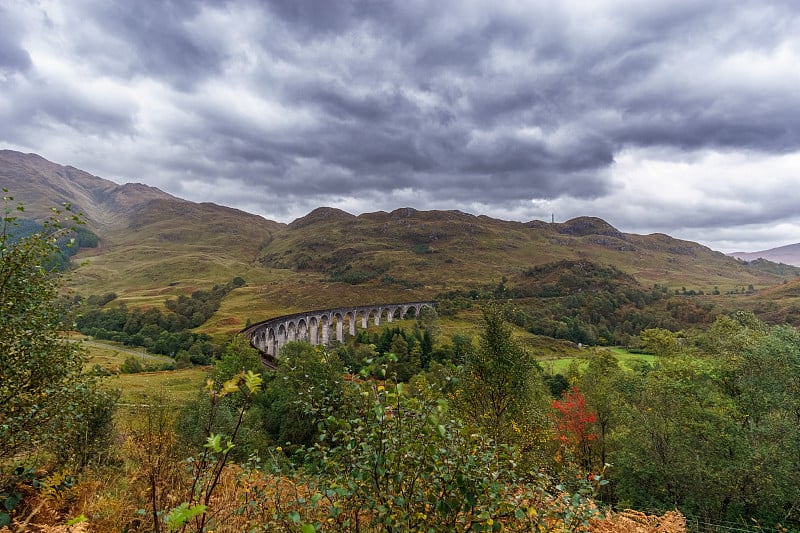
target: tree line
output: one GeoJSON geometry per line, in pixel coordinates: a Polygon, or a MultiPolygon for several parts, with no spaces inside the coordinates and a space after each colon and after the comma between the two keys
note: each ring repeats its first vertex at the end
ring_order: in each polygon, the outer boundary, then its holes
{"type": "Polygon", "coordinates": [[[710,324],[719,311],[710,303],[676,295],[666,287],[656,284],[649,288],[642,287],[633,277],[612,266],[602,265],[588,261],[569,261],[565,260],[529,268],[511,282],[505,277],[496,285],[477,289],[450,291],[437,296],[437,309],[446,316],[488,300],[513,301],[514,309],[508,315],[508,320],[531,333],[588,345],[630,345],[641,330],[651,328],[664,328],[674,330],[693,325],[710,324]]]}
{"type": "Polygon", "coordinates": [[[157,308],[141,309],[129,309],[123,304],[110,308],[101,307],[113,301],[112,294],[102,297],[76,298],[75,302],[86,307],[79,308],[75,325],[81,333],[100,339],[110,340],[129,345],[146,347],[150,352],[189,360],[195,364],[209,364],[214,357],[220,353],[221,348],[212,342],[210,335],[188,331],[203,324],[218,310],[222,300],[231,290],[245,285],[245,279],[237,276],[224,285],[216,285],[209,291],[199,290],[193,292],[190,296],[182,295],[166,301],[167,312],[157,308]]]}

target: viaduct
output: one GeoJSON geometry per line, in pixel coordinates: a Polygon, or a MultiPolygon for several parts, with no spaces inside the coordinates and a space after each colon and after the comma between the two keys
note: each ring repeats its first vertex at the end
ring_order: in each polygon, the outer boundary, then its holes
{"type": "Polygon", "coordinates": [[[370,318],[377,327],[383,319],[390,323],[396,318],[403,318],[412,310],[414,316],[418,316],[423,307],[433,308],[435,303],[431,301],[418,302],[345,307],[296,313],[262,321],[245,328],[242,332],[250,341],[251,345],[263,353],[265,363],[273,366],[282,346],[291,341],[305,341],[315,345],[329,345],[333,340],[344,343],[344,329],[346,324],[350,335],[356,335],[356,326],[360,318],[361,329],[367,329],[370,318]]]}

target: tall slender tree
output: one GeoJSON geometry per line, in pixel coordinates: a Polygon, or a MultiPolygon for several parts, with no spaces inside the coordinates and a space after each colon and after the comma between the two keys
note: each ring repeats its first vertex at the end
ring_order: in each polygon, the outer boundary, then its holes
{"type": "Polygon", "coordinates": [[[479,346],[468,351],[459,382],[460,386],[453,396],[455,405],[468,422],[483,428],[487,435],[497,442],[519,445],[530,451],[539,448],[534,441],[546,441],[541,434],[546,424],[549,408],[548,395],[539,376],[539,368],[535,361],[520,343],[514,339],[512,326],[506,321],[503,308],[496,304],[489,304],[483,310],[484,327],[479,346]]]}

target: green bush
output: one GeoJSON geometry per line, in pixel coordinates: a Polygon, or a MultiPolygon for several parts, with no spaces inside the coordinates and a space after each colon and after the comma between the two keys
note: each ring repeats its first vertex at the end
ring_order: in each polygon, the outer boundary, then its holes
{"type": "MultiPolygon", "coordinates": [[[[20,459],[35,451],[46,450],[61,459],[88,461],[108,443],[99,438],[110,433],[110,423],[115,401],[114,396],[97,390],[92,373],[83,373],[85,355],[78,344],[69,341],[65,334],[65,310],[59,297],[61,278],[57,271],[47,270],[48,260],[57,249],[57,241],[68,232],[56,218],[45,223],[42,230],[20,239],[11,238],[16,221],[9,203],[14,199],[4,196],[5,209],[0,230],[0,411],[0,460],[11,458],[20,459]]],[[[0,470],[0,489],[7,479],[0,470]]],[[[75,216],[69,223],[80,223],[75,216]]],[[[20,206],[16,209],[21,213],[25,209],[20,206]]]]}
{"type": "Polygon", "coordinates": [[[120,367],[120,372],[126,374],[131,374],[144,372],[145,370],[144,366],[141,361],[139,357],[131,355],[132,356],[128,356],[120,367]]]}

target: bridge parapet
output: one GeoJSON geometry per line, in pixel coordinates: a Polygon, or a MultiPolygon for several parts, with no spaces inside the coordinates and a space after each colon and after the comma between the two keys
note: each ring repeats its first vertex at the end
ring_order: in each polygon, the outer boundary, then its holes
{"type": "Polygon", "coordinates": [[[251,345],[260,351],[268,364],[274,364],[282,346],[291,341],[305,341],[315,345],[328,345],[334,342],[344,342],[344,328],[347,323],[349,335],[355,335],[359,322],[361,330],[369,327],[369,319],[373,320],[374,325],[379,326],[385,316],[387,322],[392,322],[398,312],[401,319],[413,308],[414,316],[418,316],[424,307],[435,308],[435,302],[431,301],[403,303],[379,304],[360,306],[342,307],[304,312],[281,316],[262,321],[245,328],[242,332],[250,341],[251,345]]]}

